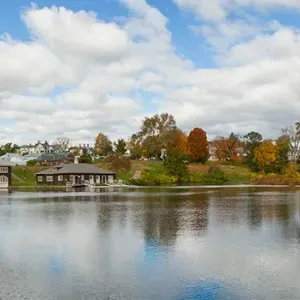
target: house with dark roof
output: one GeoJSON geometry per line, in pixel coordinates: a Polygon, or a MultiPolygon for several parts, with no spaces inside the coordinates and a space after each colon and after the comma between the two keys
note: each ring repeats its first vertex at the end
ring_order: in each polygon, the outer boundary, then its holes
{"type": "Polygon", "coordinates": [[[46,163],[50,163],[51,165],[64,164],[70,163],[74,161],[74,157],[71,153],[67,152],[62,152],[64,153],[48,153],[40,155],[39,157],[35,159],[37,162],[41,164],[46,163]]]}
{"type": "Polygon", "coordinates": [[[0,189],[8,189],[11,185],[11,173],[12,165],[10,162],[2,160],[0,160],[0,189]]]}
{"type": "Polygon", "coordinates": [[[37,184],[44,185],[66,186],[68,183],[75,184],[79,184],[87,181],[91,184],[100,185],[107,183],[112,183],[116,178],[116,173],[108,170],[101,169],[93,165],[81,163],[73,163],[71,164],[67,164],[55,166],[49,169],[36,173],[36,180],[37,184]]]}

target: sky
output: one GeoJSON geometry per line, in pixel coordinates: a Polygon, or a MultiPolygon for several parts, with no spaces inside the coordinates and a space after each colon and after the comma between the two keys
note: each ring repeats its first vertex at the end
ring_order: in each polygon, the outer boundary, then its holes
{"type": "Polygon", "coordinates": [[[195,127],[203,128],[210,138],[231,133],[244,134],[252,130],[261,132],[265,138],[274,138],[279,135],[281,129],[299,120],[300,104],[300,0],[64,0],[42,0],[34,2],[23,0],[1,2],[0,22],[0,143],[11,142],[21,144],[42,140],[50,141],[59,136],[67,136],[77,143],[91,143],[99,131],[113,139],[128,138],[138,130],[144,117],[166,112],[174,116],[179,127],[188,132],[195,127]]]}

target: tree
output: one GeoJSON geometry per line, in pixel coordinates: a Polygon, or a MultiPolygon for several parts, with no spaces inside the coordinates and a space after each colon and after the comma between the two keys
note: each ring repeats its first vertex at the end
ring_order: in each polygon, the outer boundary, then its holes
{"type": "Polygon", "coordinates": [[[94,149],[95,153],[101,156],[106,156],[112,152],[112,143],[107,136],[102,133],[99,133],[96,138],[95,142],[95,146],[94,149]]]}
{"type": "Polygon", "coordinates": [[[208,160],[209,156],[209,144],[207,138],[206,132],[202,129],[198,128],[194,128],[190,133],[188,137],[188,148],[190,156],[193,161],[204,163],[208,160]]]}
{"type": "Polygon", "coordinates": [[[0,156],[1,156],[7,153],[16,153],[18,151],[19,147],[19,146],[10,142],[5,144],[0,147],[0,156]]]}
{"type": "Polygon", "coordinates": [[[187,179],[189,174],[187,166],[185,162],[186,161],[186,157],[178,148],[174,148],[168,150],[166,158],[164,161],[164,165],[168,174],[171,176],[175,176],[177,179],[177,183],[181,183],[186,179],[187,179]]]}
{"type": "Polygon", "coordinates": [[[56,145],[60,146],[61,150],[61,151],[65,152],[68,151],[71,145],[71,139],[67,137],[59,137],[54,141],[54,145],[56,145]]]}
{"type": "Polygon", "coordinates": [[[238,137],[233,133],[231,133],[228,138],[222,137],[218,137],[213,141],[213,145],[215,149],[215,154],[219,161],[229,161],[234,162],[238,160],[239,159],[240,151],[239,152],[240,145],[240,141],[238,137]]]}
{"type": "Polygon", "coordinates": [[[147,156],[150,157],[154,156],[158,159],[160,156],[162,147],[166,147],[169,141],[170,133],[177,129],[175,120],[173,116],[165,113],[159,115],[157,114],[151,117],[145,118],[142,123],[141,130],[137,134],[133,135],[135,140],[135,144],[138,145],[147,156]]]}
{"type": "Polygon", "coordinates": [[[272,166],[276,161],[277,155],[277,151],[276,147],[271,140],[264,140],[259,147],[256,148],[254,154],[254,160],[258,165],[263,172],[267,171],[271,171],[273,170],[272,166]]]}
{"type": "Polygon", "coordinates": [[[104,160],[105,165],[106,164],[108,164],[110,170],[117,171],[123,170],[126,171],[131,169],[131,161],[127,158],[124,157],[117,154],[113,154],[109,156],[104,160]]]}
{"type": "Polygon", "coordinates": [[[294,126],[292,125],[286,128],[282,129],[282,133],[287,136],[288,136],[289,140],[289,161],[290,159],[291,163],[296,164],[299,159],[300,155],[300,122],[296,122],[294,126]]]}
{"type": "Polygon", "coordinates": [[[262,142],[263,139],[261,134],[257,132],[251,131],[253,132],[249,132],[246,136],[244,136],[245,141],[244,144],[244,163],[248,165],[252,170],[258,170],[258,167],[255,161],[254,160],[254,153],[256,148],[259,147],[262,142]]]}
{"type": "Polygon", "coordinates": [[[288,164],[289,142],[290,144],[289,137],[286,135],[281,135],[276,141],[277,157],[276,164],[276,168],[278,172],[283,172],[286,167],[288,164]]]}
{"type": "Polygon", "coordinates": [[[123,139],[118,139],[117,142],[114,142],[115,150],[116,153],[121,154],[125,154],[127,149],[126,148],[126,141],[123,139]]]}
{"type": "Polygon", "coordinates": [[[127,143],[127,149],[129,149],[131,156],[132,159],[137,159],[141,158],[142,154],[142,147],[140,142],[137,136],[137,134],[133,134],[131,138],[127,143]]]}

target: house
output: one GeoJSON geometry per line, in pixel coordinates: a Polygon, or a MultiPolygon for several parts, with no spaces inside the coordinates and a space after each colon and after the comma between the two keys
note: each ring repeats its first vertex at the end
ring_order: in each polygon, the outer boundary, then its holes
{"type": "Polygon", "coordinates": [[[19,152],[21,155],[26,154],[37,154],[54,153],[58,153],[62,151],[61,146],[59,145],[51,145],[46,141],[43,143],[39,141],[37,143],[33,145],[29,144],[30,145],[24,145],[20,146],[19,152]]]}
{"type": "Polygon", "coordinates": [[[76,183],[80,181],[89,181],[91,184],[100,185],[107,183],[112,183],[116,178],[116,173],[114,172],[101,169],[93,165],[87,164],[74,163],[72,164],[67,164],[55,166],[49,169],[36,173],[36,180],[37,184],[49,185],[62,186],[66,186],[67,182],[76,183]]]}
{"type": "Polygon", "coordinates": [[[35,159],[39,164],[49,163],[53,165],[64,164],[70,163],[74,161],[74,157],[71,153],[67,152],[62,152],[64,153],[48,153],[40,155],[39,157],[35,159]]]}
{"type": "Polygon", "coordinates": [[[72,154],[76,155],[80,155],[81,156],[85,154],[92,155],[93,155],[94,150],[93,149],[89,144],[79,144],[79,146],[75,146],[70,148],[69,150],[72,154]]]}
{"type": "Polygon", "coordinates": [[[11,185],[11,173],[12,166],[10,162],[2,160],[0,160],[0,189],[8,189],[11,185]]]}

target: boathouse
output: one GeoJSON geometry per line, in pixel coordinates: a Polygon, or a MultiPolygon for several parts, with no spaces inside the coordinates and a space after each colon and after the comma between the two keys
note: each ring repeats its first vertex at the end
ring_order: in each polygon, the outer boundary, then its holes
{"type": "Polygon", "coordinates": [[[8,189],[11,185],[11,176],[12,170],[11,172],[12,167],[11,163],[7,161],[3,160],[0,160],[0,189],[8,189]]]}
{"type": "Polygon", "coordinates": [[[67,164],[54,166],[49,169],[36,173],[36,180],[37,184],[44,185],[66,186],[67,183],[76,184],[82,182],[88,182],[95,185],[102,185],[108,183],[112,183],[116,178],[116,173],[111,171],[105,170],[97,167],[93,165],[82,163],[75,163],[71,164],[67,164]]]}

